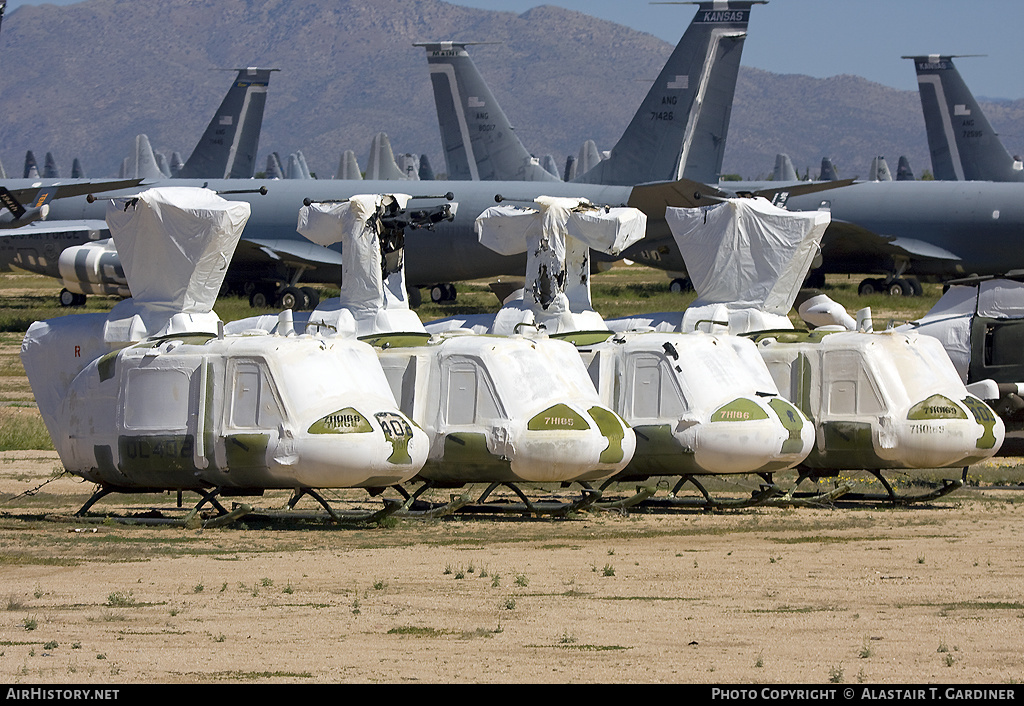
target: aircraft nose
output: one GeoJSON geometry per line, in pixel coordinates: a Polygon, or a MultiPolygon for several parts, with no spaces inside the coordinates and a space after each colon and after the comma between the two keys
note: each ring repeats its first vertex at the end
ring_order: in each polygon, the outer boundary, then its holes
{"type": "Polygon", "coordinates": [[[632,430],[612,410],[595,405],[585,411],[563,403],[554,405],[533,416],[514,444],[515,451],[511,463],[513,473],[524,480],[548,482],[604,479],[623,469],[632,458],[636,442],[632,430]]]}
{"type": "Polygon", "coordinates": [[[697,433],[698,442],[695,449],[695,460],[702,468],[715,473],[749,473],[764,470],[779,470],[796,465],[810,452],[813,441],[813,431],[806,419],[796,408],[783,400],[775,398],[766,404],[752,398],[738,398],[718,408],[712,413],[709,423],[701,426],[697,433]]]}

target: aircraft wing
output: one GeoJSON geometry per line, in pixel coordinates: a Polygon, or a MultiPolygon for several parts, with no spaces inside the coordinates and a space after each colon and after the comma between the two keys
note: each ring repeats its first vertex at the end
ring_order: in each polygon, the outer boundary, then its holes
{"type": "Polygon", "coordinates": [[[681,179],[673,182],[662,182],[639,185],[632,188],[628,201],[628,206],[640,209],[646,214],[649,220],[664,220],[667,207],[691,208],[712,205],[730,197],[731,194],[705,184],[685,179],[681,179]]]}
{"type": "Polygon", "coordinates": [[[241,238],[235,251],[234,262],[279,262],[291,267],[310,269],[325,266],[340,267],[342,263],[341,253],[308,241],[277,239],[261,239],[241,238]]]}
{"type": "Polygon", "coordinates": [[[820,192],[851,185],[855,183],[855,179],[846,179],[822,182],[811,182],[798,184],[782,185],[776,187],[754,191],[752,195],[764,197],[775,205],[784,208],[789,196],[800,196],[813,193],[820,192]]]}
{"type": "Polygon", "coordinates": [[[826,260],[853,261],[869,258],[877,259],[884,258],[898,260],[933,261],[953,262],[961,260],[961,257],[943,248],[917,239],[882,235],[851,222],[836,220],[832,220],[823,236],[821,246],[823,256],[826,260]]]}
{"type": "Polygon", "coordinates": [[[9,190],[0,185],[0,207],[9,210],[16,219],[21,218],[28,209],[38,209],[53,200],[109,191],[134,188],[143,182],[142,178],[128,180],[104,181],[86,181],[61,184],[57,183],[36,187],[9,190]]]}

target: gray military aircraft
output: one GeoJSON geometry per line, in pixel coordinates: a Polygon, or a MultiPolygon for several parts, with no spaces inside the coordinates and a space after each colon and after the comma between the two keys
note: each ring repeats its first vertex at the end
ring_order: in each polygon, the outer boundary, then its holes
{"type": "MultiPolygon", "coordinates": [[[[698,3],[698,11],[608,159],[598,161],[594,167],[573,177],[574,182],[630,186],[641,183],[687,179],[708,184],[718,184],[741,54],[751,7],[765,0],[730,0],[698,3]]],[[[470,42],[417,43],[426,50],[449,176],[453,179],[558,181],[524,147],[465,49],[470,42]]]]}
{"type": "Polygon", "coordinates": [[[976,181],[1024,181],[1024,162],[1018,157],[1012,157],[999,139],[953,62],[955,55],[933,55],[903,56],[914,62],[925,121],[934,177],[939,180],[976,181]]]}
{"type": "Polygon", "coordinates": [[[179,178],[247,179],[253,177],[270,75],[275,69],[248,67],[239,69],[236,78],[194,150],[178,174],[179,178]]]}
{"type": "Polygon", "coordinates": [[[916,294],[914,280],[903,278],[907,273],[948,279],[973,274],[997,274],[1024,267],[1024,253],[1014,245],[1024,240],[1024,185],[1017,183],[926,181],[882,181],[857,183],[821,194],[791,195],[785,203],[789,210],[831,209],[832,221],[822,241],[822,265],[816,273],[880,273],[882,278],[866,278],[859,285],[861,295],[887,291],[891,294],[916,294]]]}

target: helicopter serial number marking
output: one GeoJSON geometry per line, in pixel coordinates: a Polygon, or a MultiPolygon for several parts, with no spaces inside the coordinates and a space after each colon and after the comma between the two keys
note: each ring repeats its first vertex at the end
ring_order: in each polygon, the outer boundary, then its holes
{"type": "Polygon", "coordinates": [[[943,425],[934,426],[923,424],[914,424],[909,427],[910,434],[942,434],[946,431],[943,425]]]}
{"type": "Polygon", "coordinates": [[[574,426],[574,421],[572,418],[564,417],[544,417],[544,423],[547,424],[565,426],[574,426]]]}

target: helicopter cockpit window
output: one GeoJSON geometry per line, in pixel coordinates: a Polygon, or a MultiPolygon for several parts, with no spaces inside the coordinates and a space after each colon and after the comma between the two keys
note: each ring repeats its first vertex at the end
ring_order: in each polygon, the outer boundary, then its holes
{"type": "Polygon", "coordinates": [[[232,392],[230,416],[230,425],[240,428],[274,428],[282,421],[282,414],[266,369],[257,362],[236,362],[232,370],[232,392]]]}
{"type": "Polygon", "coordinates": [[[631,386],[630,397],[632,405],[632,417],[639,419],[671,418],[680,416],[686,411],[686,405],[674,373],[662,357],[646,354],[632,355],[631,386]]]}
{"type": "Polygon", "coordinates": [[[883,404],[864,361],[859,353],[854,351],[829,351],[824,358],[823,379],[829,381],[826,388],[827,399],[826,408],[830,414],[878,414],[884,411],[883,404]]]}
{"type": "Polygon", "coordinates": [[[450,425],[464,425],[481,424],[500,417],[499,409],[493,389],[486,374],[475,361],[469,359],[451,360],[446,367],[446,422],[450,425]]]}
{"type": "Polygon", "coordinates": [[[138,430],[176,430],[186,428],[189,416],[190,382],[189,371],[178,369],[133,368],[128,370],[127,383],[124,394],[123,415],[126,428],[138,430]]]}

